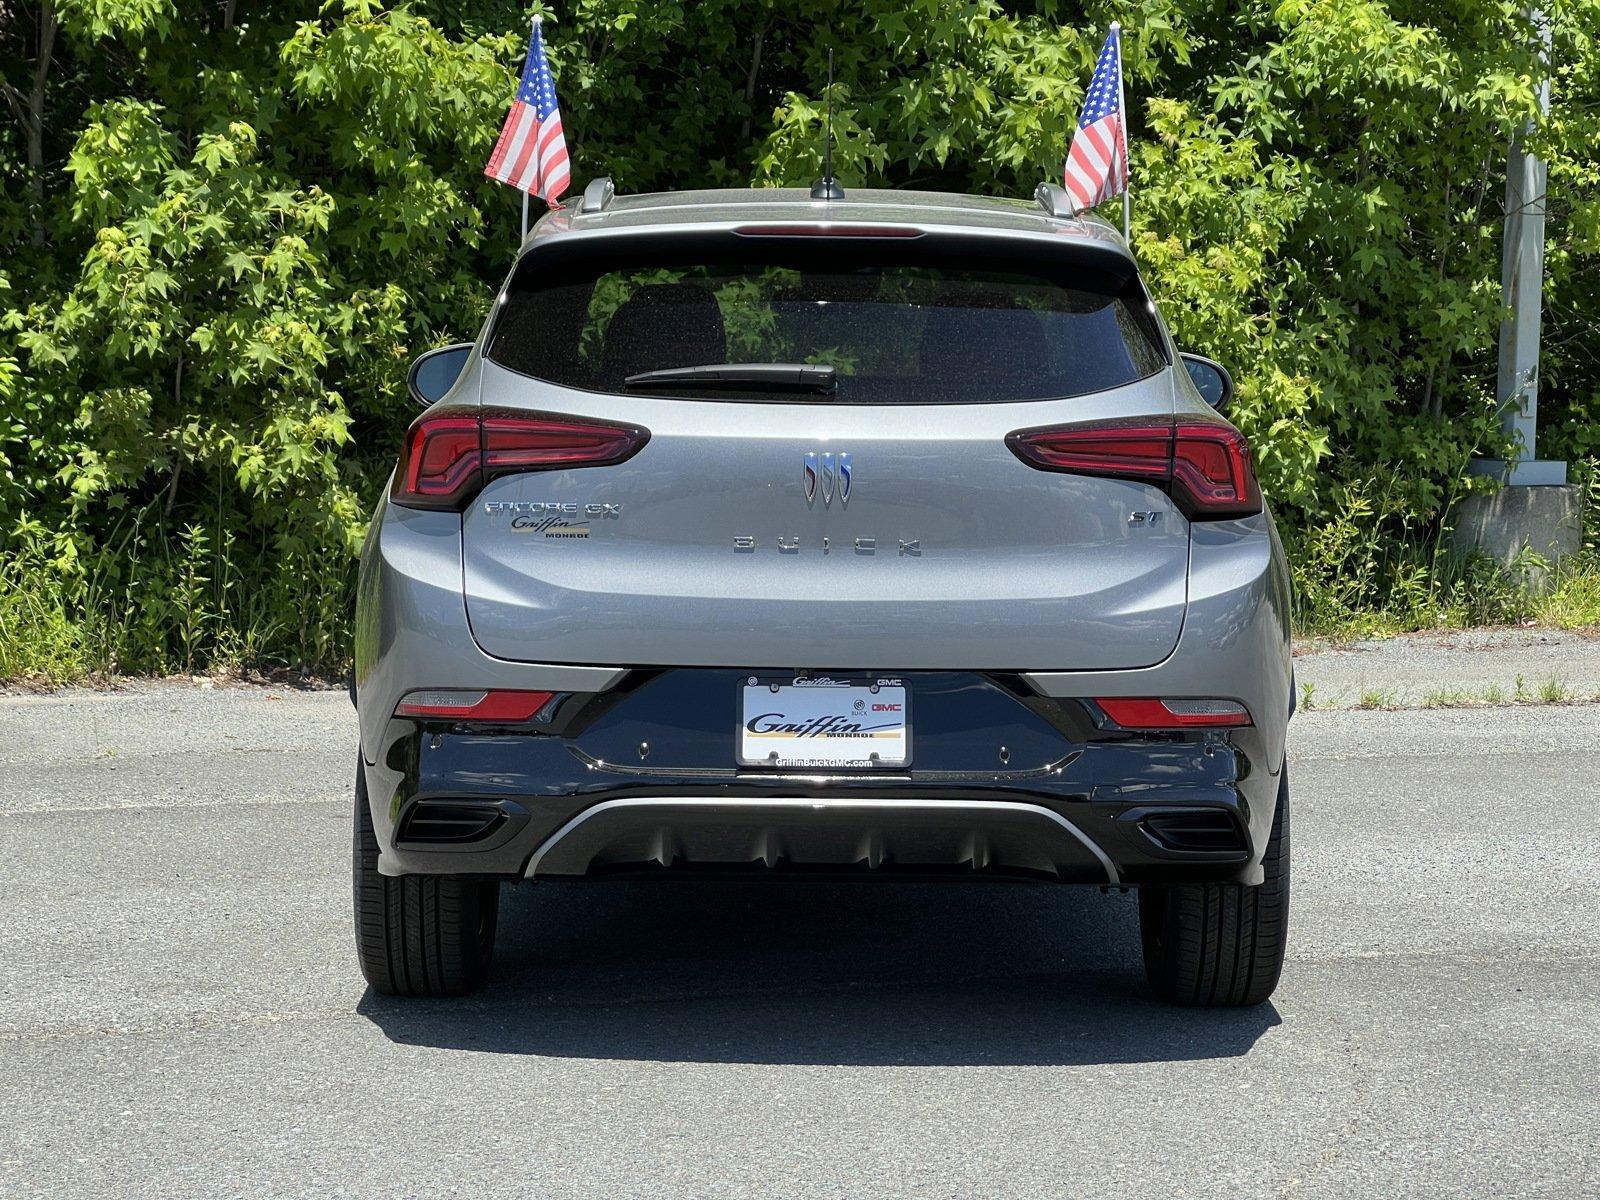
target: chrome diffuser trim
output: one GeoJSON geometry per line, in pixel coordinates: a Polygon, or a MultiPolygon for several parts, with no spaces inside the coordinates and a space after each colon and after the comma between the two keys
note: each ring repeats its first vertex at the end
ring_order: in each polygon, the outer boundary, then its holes
{"type": "Polygon", "coordinates": [[[777,812],[800,809],[849,814],[918,811],[933,815],[1002,813],[1026,815],[1044,819],[1064,829],[1090,852],[1106,872],[1108,885],[1121,885],[1115,864],[1099,846],[1072,822],[1045,806],[1014,801],[927,801],[911,799],[853,799],[677,797],[667,798],[634,797],[606,800],[577,814],[541,843],[528,862],[524,877],[534,879],[543,859],[564,839],[592,819],[610,811],[659,809],[666,811],[699,808],[753,812],[777,812]]]}

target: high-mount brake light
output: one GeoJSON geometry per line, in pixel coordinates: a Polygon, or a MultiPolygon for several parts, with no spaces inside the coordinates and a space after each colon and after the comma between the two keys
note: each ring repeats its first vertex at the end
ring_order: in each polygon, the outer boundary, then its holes
{"type": "Polygon", "coordinates": [[[485,690],[434,689],[411,692],[403,697],[396,709],[396,716],[428,720],[445,720],[486,723],[520,724],[530,722],[554,699],[555,693],[546,691],[494,689],[485,690]]]}
{"type": "Polygon", "coordinates": [[[406,434],[391,492],[391,502],[405,507],[459,511],[490,479],[506,474],[550,469],[612,465],[632,457],[650,438],[647,430],[579,418],[509,409],[449,407],[428,411],[416,420],[406,434]]]}
{"type": "Polygon", "coordinates": [[[911,227],[871,224],[842,224],[819,222],[815,223],[757,224],[738,226],[733,231],[737,236],[754,237],[811,237],[906,239],[922,237],[924,231],[911,227]]]}
{"type": "Polygon", "coordinates": [[[1021,460],[1037,469],[1146,482],[1164,489],[1190,520],[1217,520],[1249,516],[1262,512],[1262,499],[1248,444],[1241,433],[1222,421],[1180,416],[1174,421],[1139,419],[1017,431],[1007,436],[1007,444],[1021,460]]]}
{"type": "Polygon", "coordinates": [[[1119,727],[1132,730],[1177,730],[1193,728],[1214,728],[1247,726],[1252,724],[1251,716],[1245,706],[1235,701],[1212,698],[1143,698],[1106,697],[1095,699],[1094,703],[1119,727]]]}

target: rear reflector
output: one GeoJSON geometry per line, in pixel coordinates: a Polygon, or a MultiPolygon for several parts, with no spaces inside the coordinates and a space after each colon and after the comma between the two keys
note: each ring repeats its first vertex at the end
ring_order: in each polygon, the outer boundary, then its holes
{"type": "Polygon", "coordinates": [[[1102,476],[1148,483],[1163,489],[1190,520],[1216,520],[1253,515],[1262,511],[1262,499],[1247,442],[1239,432],[1220,420],[1186,416],[1170,421],[1140,419],[1018,431],[1007,436],[1007,444],[1021,460],[1039,469],[1074,474],[1102,476]]]}
{"type": "Polygon", "coordinates": [[[1252,724],[1251,716],[1245,706],[1234,701],[1221,699],[1176,699],[1105,697],[1094,701],[1111,721],[1125,729],[1178,729],[1204,727],[1238,727],[1252,724]]]}
{"type": "Polygon", "coordinates": [[[391,492],[391,501],[401,506],[428,509],[459,510],[491,479],[504,474],[551,469],[610,465],[627,460],[648,441],[649,431],[579,418],[508,409],[451,407],[431,410],[416,420],[406,435],[391,492]]]}
{"type": "Polygon", "coordinates": [[[532,721],[549,703],[556,694],[548,691],[439,689],[413,692],[404,696],[396,710],[396,716],[424,719],[495,723],[523,723],[532,721]]]}

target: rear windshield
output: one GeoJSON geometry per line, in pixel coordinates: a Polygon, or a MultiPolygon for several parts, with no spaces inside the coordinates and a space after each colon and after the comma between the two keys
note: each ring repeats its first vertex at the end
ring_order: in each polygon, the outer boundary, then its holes
{"type": "Polygon", "coordinates": [[[526,259],[513,282],[489,345],[489,358],[508,368],[558,385],[587,390],[751,400],[825,400],[831,403],[894,404],[986,402],[1077,396],[1134,382],[1166,366],[1163,345],[1137,277],[1083,264],[1020,262],[967,252],[958,258],[864,240],[848,246],[797,239],[740,239],[738,259],[661,252],[555,262],[526,259]],[[725,384],[714,389],[624,381],[647,372],[716,365],[759,363],[811,364],[834,367],[836,393],[829,395],[725,384]]]}

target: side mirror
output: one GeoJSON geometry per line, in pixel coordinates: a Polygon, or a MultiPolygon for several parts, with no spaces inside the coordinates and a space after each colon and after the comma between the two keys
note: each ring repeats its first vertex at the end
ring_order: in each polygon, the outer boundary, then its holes
{"type": "Polygon", "coordinates": [[[1219,412],[1226,410],[1234,395],[1234,384],[1228,371],[1214,360],[1196,354],[1182,353],[1181,359],[1192,382],[1206,403],[1219,412]]]}
{"type": "Polygon", "coordinates": [[[408,374],[407,385],[414,400],[422,407],[427,408],[445,396],[455,384],[474,347],[472,343],[460,343],[424,352],[413,361],[408,374]]]}

